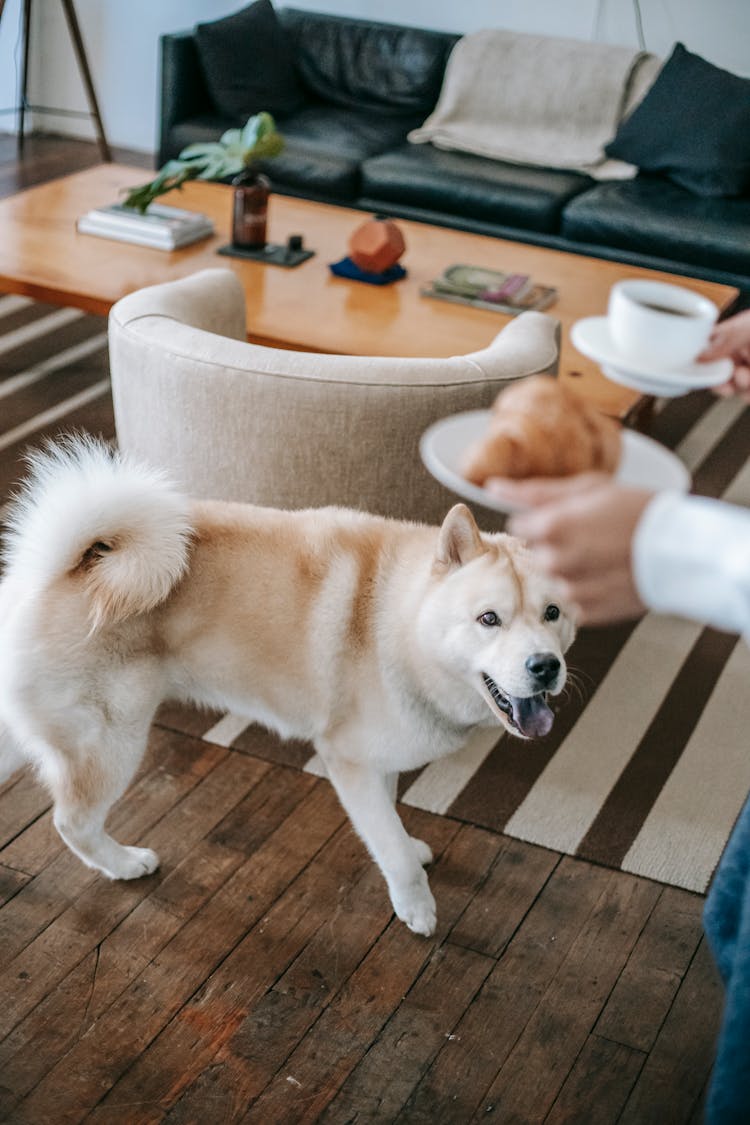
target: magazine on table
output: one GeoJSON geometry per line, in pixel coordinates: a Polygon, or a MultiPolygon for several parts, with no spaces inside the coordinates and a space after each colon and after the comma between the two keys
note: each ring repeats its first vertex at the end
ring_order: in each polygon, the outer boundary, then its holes
{"type": "Polygon", "coordinates": [[[537,283],[530,275],[519,273],[510,273],[466,265],[452,265],[445,270],[443,274],[421,290],[423,296],[459,303],[512,315],[531,310],[540,311],[549,307],[557,299],[558,293],[554,287],[537,283]]]}
{"type": "Polygon", "coordinates": [[[145,212],[141,213],[120,203],[115,203],[88,211],[78,219],[77,228],[78,232],[169,250],[177,249],[214,234],[213,221],[204,214],[157,203],[151,203],[145,212]]]}

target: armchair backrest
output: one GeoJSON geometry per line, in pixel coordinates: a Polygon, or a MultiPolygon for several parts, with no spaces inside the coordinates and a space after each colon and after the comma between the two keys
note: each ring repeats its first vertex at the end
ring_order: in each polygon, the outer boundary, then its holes
{"type": "Polygon", "coordinates": [[[230,499],[285,509],[335,504],[425,522],[439,522],[456,498],[429,475],[421,462],[417,446],[423,430],[437,419],[464,410],[488,407],[506,381],[539,371],[557,372],[559,322],[541,313],[524,313],[511,322],[485,350],[441,360],[325,355],[262,347],[246,342],[244,293],[233,271],[207,270],[193,276],[138,291],[116,303],[109,318],[110,355],[117,436],[121,448],[167,470],[181,487],[196,496],[230,499]]]}

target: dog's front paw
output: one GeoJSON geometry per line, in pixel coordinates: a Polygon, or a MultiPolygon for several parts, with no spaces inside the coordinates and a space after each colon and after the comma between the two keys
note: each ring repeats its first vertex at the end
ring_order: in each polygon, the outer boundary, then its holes
{"type": "Polygon", "coordinates": [[[152,849],[122,846],[115,861],[111,863],[110,868],[106,873],[111,879],[126,880],[136,879],[153,873],[159,867],[159,857],[152,849]]]}
{"type": "Polygon", "coordinates": [[[433,896],[429,893],[429,901],[413,903],[403,912],[398,915],[412,932],[429,937],[435,932],[436,924],[436,908],[433,896]]]}
{"type": "Polygon", "coordinates": [[[434,933],[436,925],[436,903],[425,878],[424,885],[412,885],[407,891],[397,894],[392,894],[392,901],[397,917],[406,924],[412,932],[426,936],[430,936],[434,933]]]}

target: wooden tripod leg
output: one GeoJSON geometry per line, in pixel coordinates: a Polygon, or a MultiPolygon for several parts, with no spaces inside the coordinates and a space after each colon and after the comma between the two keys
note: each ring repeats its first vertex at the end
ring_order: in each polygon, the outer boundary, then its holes
{"type": "Polygon", "coordinates": [[[112,158],[110,149],[107,141],[84,46],[74,6],[73,0],[61,0],[68,24],[69,30],[76,54],[79,67],[86,91],[91,114],[94,119],[98,142],[103,161],[111,162],[112,158]]]}
{"type": "MultiPolygon", "coordinates": [[[[20,100],[18,116],[17,143],[17,148],[20,154],[24,148],[25,126],[25,115],[28,102],[28,79],[30,46],[31,0],[24,0],[23,15],[23,52],[21,86],[20,100]]],[[[0,8],[0,17],[2,10],[0,8]]]]}

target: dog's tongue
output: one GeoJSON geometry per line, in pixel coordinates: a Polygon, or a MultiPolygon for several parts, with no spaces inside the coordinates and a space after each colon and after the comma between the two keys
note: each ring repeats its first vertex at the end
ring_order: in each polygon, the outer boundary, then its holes
{"type": "Polygon", "coordinates": [[[542,737],[550,731],[553,723],[553,713],[541,694],[524,698],[510,697],[514,721],[523,734],[529,737],[542,737]]]}

